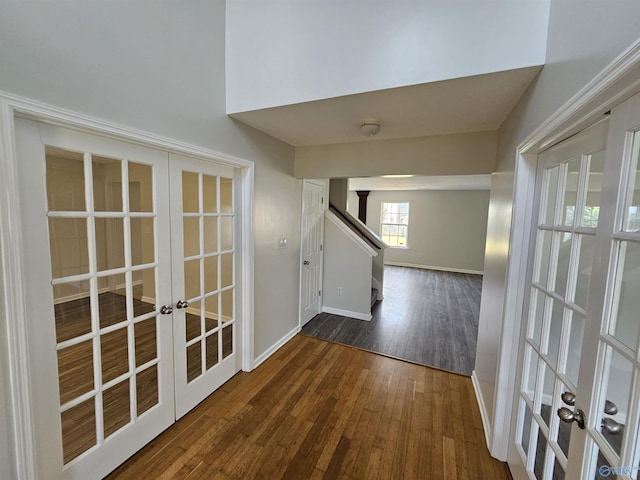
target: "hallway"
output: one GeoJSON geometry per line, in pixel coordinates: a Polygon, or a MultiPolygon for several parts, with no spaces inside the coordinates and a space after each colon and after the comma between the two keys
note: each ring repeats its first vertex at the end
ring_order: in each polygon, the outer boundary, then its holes
{"type": "Polygon", "coordinates": [[[376,355],[357,349],[298,334],[252,373],[239,373],[212,395],[111,474],[107,479],[255,479],[411,479],[509,479],[506,466],[489,455],[471,381],[464,377],[376,355]]]}
{"type": "Polygon", "coordinates": [[[474,369],[482,282],[482,276],[476,275],[392,266],[386,266],[384,300],[374,306],[372,320],[368,322],[325,313],[319,314],[303,327],[301,332],[315,337],[350,345],[389,356],[469,376],[474,369]]]}

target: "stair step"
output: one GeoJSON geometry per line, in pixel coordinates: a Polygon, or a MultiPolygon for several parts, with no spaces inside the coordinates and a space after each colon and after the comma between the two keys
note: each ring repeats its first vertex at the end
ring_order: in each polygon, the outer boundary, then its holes
{"type": "Polygon", "coordinates": [[[372,288],[371,291],[371,307],[373,307],[375,303],[376,303],[378,299],[378,295],[379,291],[377,288],[372,288]]]}

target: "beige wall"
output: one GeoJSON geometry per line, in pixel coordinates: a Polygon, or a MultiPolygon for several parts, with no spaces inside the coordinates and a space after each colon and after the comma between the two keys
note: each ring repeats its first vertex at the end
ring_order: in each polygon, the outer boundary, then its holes
{"type": "MultiPolygon", "coordinates": [[[[385,253],[385,261],[411,265],[465,271],[482,272],[483,268],[489,196],[489,191],[443,191],[426,190],[422,191],[372,191],[368,197],[367,210],[367,225],[380,235],[381,207],[382,202],[410,202],[410,212],[408,240],[409,249],[388,248],[385,253]]],[[[355,192],[349,191],[349,212],[357,217],[358,198],[355,192]]]]}
{"type": "Polygon", "coordinates": [[[391,174],[441,175],[474,174],[489,174],[495,170],[497,132],[481,132],[463,134],[363,142],[305,147],[297,147],[295,151],[295,176],[299,178],[343,178],[386,175],[391,174]]]}

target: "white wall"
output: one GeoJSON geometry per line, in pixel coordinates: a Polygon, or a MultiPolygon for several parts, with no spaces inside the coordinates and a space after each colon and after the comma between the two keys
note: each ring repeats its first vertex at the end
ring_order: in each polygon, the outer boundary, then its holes
{"type": "Polygon", "coordinates": [[[299,178],[343,178],[367,176],[379,176],[387,174],[443,175],[489,174],[495,171],[497,132],[475,132],[471,133],[361,142],[303,147],[297,147],[295,153],[295,176],[299,178]]]}
{"type": "MultiPolygon", "coordinates": [[[[423,190],[419,191],[373,191],[369,194],[367,206],[367,225],[380,235],[381,209],[382,202],[410,202],[410,211],[408,249],[388,248],[385,253],[385,263],[396,263],[449,270],[482,272],[483,268],[489,197],[489,191],[450,191],[423,190]]],[[[355,191],[349,191],[349,212],[357,216],[358,200],[355,191]]]]}
{"type": "MultiPolygon", "coordinates": [[[[255,354],[256,358],[298,325],[299,257],[301,182],[293,177],[293,148],[255,130],[233,121],[225,115],[225,4],[223,0],[191,0],[188,4],[166,0],[91,2],[76,0],[57,2],[7,0],[0,10],[0,89],[99,118],[250,160],[256,162],[255,232],[255,354]],[[288,249],[277,250],[278,237],[288,237],[288,249]]],[[[7,416],[0,403],[0,478],[16,478],[2,471],[6,468],[3,444],[7,416]]],[[[0,318],[0,339],[4,339],[5,318],[0,318]]],[[[9,391],[5,376],[2,392],[9,391]]]]}
{"type": "Polygon", "coordinates": [[[228,112],[232,113],[383,89],[537,65],[544,63],[549,0],[492,1],[460,0],[453,2],[445,0],[404,0],[400,2],[389,2],[385,0],[334,0],[314,1],[279,0],[267,2],[256,0],[235,0],[227,3],[228,112]]]}
{"type": "MultiPolygon", "coordinates": [[[[352,239],[356,234],[349,235],[339,228],[335,223],[325,216],[323,284],[323,308],[329,308],[341,310],[344,315],[359,318],[370,318],[371,308],[371,293],[372,257],[357,244],[363,241],[356,237],[357,243],[352,239]],[[343,293],[337,293],[339,288],[343,293]]],[[[342,222],[336,218],[335,222],[342,222]]]]}
{"type": "Polygon", "coordinates": [[[611,2],[599,0],[586,3],[578,0],[553,0],[551,6],[549,34],[546,65],[540,75],[529,88],[500,129],[498,140],[498,175],[493,178],[490,204],[485,269],[475,372],[481,383],[481,394],[489,412],[493,410],[493,391],[495,386],[499,339],[503,324],[513,319],[502,319],[513,199],[513,184],[516,148],[525,138],[638,37],[637,21],[640,16],[640,3],[629,0],[611,2]]]}

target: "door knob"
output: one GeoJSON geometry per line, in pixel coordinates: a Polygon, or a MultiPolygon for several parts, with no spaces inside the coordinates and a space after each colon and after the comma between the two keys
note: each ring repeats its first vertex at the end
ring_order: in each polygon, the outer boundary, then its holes
{"type": "Polygon", "coordinates": [[[572,411],[565,407],[563,407],[558,409],[557,413],[559,417],[563,422],[568,423],[576,422],[579,428],[584,429],[585,427],[585,416],[583,410],[579,409],[572,411]]]}
{"type": "Polygon", "coordinates": [[[171,305],[163,305],[160,310],[160,313],[164,315],[167,315],[172,313],[173,311],[173,309],[171,305]]]}
{"type": "Polygon", "coordinates": [[[562,400],[566,405],[573,406],[575,405],[575,396],[572,392],[568,391],[561,393],[561,398],[562,400]]]}
{"type": "Polygon", "coordinates": [[[305,265],[305,266],[310,264],[311,263],[307,260],[305,260],[304,262],[303,260],[303,265],[305,265]]]}
{"type": "Polygon", "coordinates": [[[187,308],[189,305],[188,301],[184,300],[179,300],[176,305],[177,308],[180,309],[187,308]]]}

